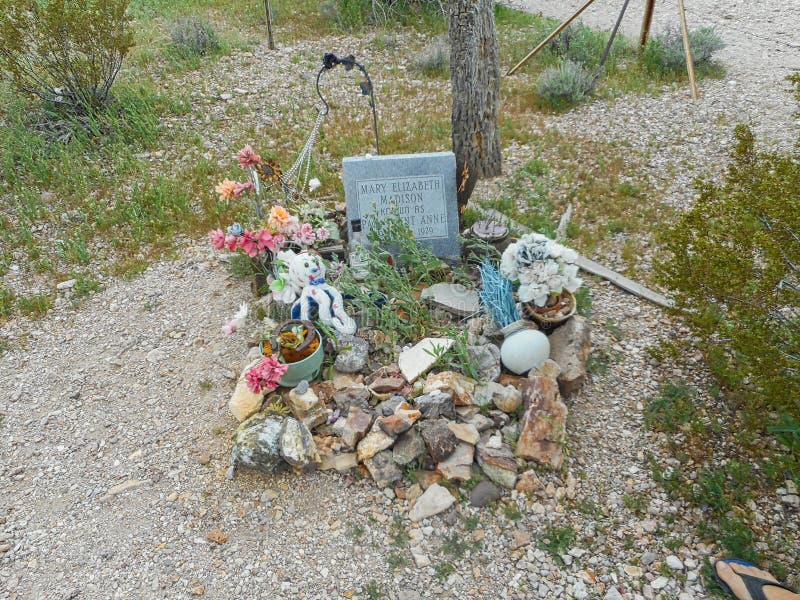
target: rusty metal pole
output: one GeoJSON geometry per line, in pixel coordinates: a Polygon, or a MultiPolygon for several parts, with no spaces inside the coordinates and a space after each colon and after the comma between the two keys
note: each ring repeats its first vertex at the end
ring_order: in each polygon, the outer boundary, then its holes
{"type": "Polygon", "coordinates": [[[525,57],[516,65],[507,72],[506,75],[512,75],[523,66],[570,24],[587,8],[595,1],[593,0],[588,0],[580,9],[558,27],[544,40],[525,57]]]}
{"type": "Polygon", "coordinates": [[[264,0],[267,27],[268,37],[268,48],[271,50],[275,50],[275,47],[272,30],[271,15],[271,10],[269,0],[264,0]]]}
{"type": "Polygon", "coordinates": [[[678,0],[679,11],[680,15],[683,39],[686,58],[688,76],[689,76],[692,98],[696,101],[699,97],[699,93],[696,82],[693,59],[690,43],[688,27],[685,13],[683,0],[678,0]]]}
{"type": "Polygon", "coordinates": [[[640,40],[640,46],[642,49],[646,46],[652,21],[654,10],[655,0],[647,0],[641,31],[640,40]]]}

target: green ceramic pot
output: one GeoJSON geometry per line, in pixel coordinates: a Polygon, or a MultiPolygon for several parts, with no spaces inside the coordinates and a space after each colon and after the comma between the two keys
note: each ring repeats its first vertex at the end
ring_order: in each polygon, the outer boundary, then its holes
{"type": "Polygon", "coordinates": [[[286,372],[282,377],[280,383],[281,387],[295,387],[300,381],[305,380],[310,382],[319,376],[324,357],[324,349],[321,342],[317,349],[311,355],[304,359],[294,363],[290,363],[286,372]]]}

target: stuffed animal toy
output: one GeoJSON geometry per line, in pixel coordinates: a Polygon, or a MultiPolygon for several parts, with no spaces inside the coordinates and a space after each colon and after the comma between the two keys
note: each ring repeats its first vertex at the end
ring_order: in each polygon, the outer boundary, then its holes
{"type": "Polygon", "coordinates": [[[320,322],[344,334],[354,334],[357,328],[355,321],[344,311],[342,295],[337,289],[327,284],[325,278],[326,268],[322,259],[316,252],[306,251],[296,254],[290,251],[278,253],[278,259],[288,265],[288,274],[286,286],[282,293],[282,298],[286,303],[297,297],[292,306],[291,315],[293,319],[310,320],[312,309],[317,308],[320,322]]]}

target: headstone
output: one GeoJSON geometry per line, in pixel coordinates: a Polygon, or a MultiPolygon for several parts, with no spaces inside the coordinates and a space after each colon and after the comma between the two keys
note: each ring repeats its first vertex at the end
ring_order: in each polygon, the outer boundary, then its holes
{"type": "Polygon", "coordinates": [[[430,248],[440,258],[456,260],[460,255],[455,158],[453,152],[438,152],[415,154],[356,157],[343,158],[343,171],[348,229],[352,235],[351,222],[356,219],[361,220],[363,235],[367,240],[373,221],[389,215],[394,212],[408,224],[417,240],[430,248]]]}

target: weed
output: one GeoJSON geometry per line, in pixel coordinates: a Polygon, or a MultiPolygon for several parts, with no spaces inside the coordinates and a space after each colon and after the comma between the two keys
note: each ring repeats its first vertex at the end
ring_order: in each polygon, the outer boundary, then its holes
{"type": "Polygon", "coordinates": [[[576,307],[577,312],[582,315],[587,316],[592,315],[592,296],[591,291],[588,286],[584,285],[579,288],[575,293],[576,307]]]}
{"type": "Polygon", "coordinates": [[[213,387],[213,383],[211,380],[207,379],[201,379],[198,383],[198,388],[202,391],[209,391],[214,388],[213,387]]]}
{"type": "Polygon", "coordinates": [[[361,540],[364,536],[366,532],[365,527],[360,524],[356,523],[349,528],[347,532],[349,537],[355,540],[361,540]]]}
{"type": "Polygon", "coordinates": [[[524,516],[515,503],[508,503],[503,505],[502,510],[504,516],[511,521],[516,522],[520,521],[524,516]]]}
{"type": "Polygon", "coordinates": [[[386,597],[383,587],[373,580],[366,584],[363,590],[364,597],[370,600],[381,600],[386,597]]]}
{"type": "Polygon", "coordinates": [[[72,289],[72,295],[73,299],[78,300],[86,297],[93,293],[95,293],[102,289],[102,286],[100,282],[84,274],[79,274],[76,278],[76,282],[72,289]]]}
{"type": "Polygon", "coordinates": [[[1,285],[0,286],[0,318],[11,316],[15,304],[16,296],[11,290],[1,285]]]}
{"type": "Polygon", "coordinates": [[[697,411],[694,404],[692,391],[683,383],[675,384],[669,384],[663,385],[658,396],[648,401],[644,411],[644,424],[650,429],[667,433],[674,433],[678,431],[685,425],[696,418],[697,411]]]}
{"type": "Polygon", "coordinates": [[[605,326],[607,330],[611,333],[616,340],[619,341],[624,337],[622,330],[618,323],[612,317],[608,317],[605,322],[605,326]]]}
{"type": "Polygon", "coordinates": [[[538,541],[541,548],[547,551],[554,557],[558,557],[559,561],[561,555],[567,552],[572,544],[576,534],[574,529],[570,525],[558,526],[551,524],[547,524],[543,537],[538,541]]]}
{"type": "Polygon", "coordinates": [[[392,544],[397,547],[401,548],[406,547],[410,538],[402,517],[398,516],[395,516],[390,526],[390,537],[392,537],[392,544]]]}
{"type": "Polygon", "coordinates": [[[440,553],[442,554],[451,556],[455,558],[461,558],[465,556],[467,552],[472,550],[479,546],[481,542],[475,542],[456,533],[450,536],[446,536],[440,548],[440,553]]]}
{"type": "Polygon", "coordinates": [[[605,375],[610,371],[610,367],[612,363],[619,359],[620,356],[618,352],[604,348],[600,348],[593,351],[587,359],[587,373],[594,375],[605,375]]]}
{"type": "Polygon", "coordinates": [[[437,564],[434,568],[434,573],[435,577],[441,581],[445,581],[451,574],[455,573],[456,569],[451,563],[447,562],[443,562],[437,564]]]}
{"type": "Polygon", "coordinates": [[[410,561],[408,559],[405,555],[399,552],[391,552],[387,558],[387,563],[392,570],[397,570],[402,568],[408,565],[410,561]]]}
{"type": "Polygon", "coordinates": [[[480,522],[479,515],[470,515],[464,519],[464,529],[469,532],[476,530],[480,522]]]}
{"type": "Polygon", "coordinates": [[[22,314],[38,317],[43,316],[52,306],[52,297],[44,292],[27,296],[17,296],[16,301],[17,307],[22,314]]]}
{"type": "Polygon", "coordinates": [[[622,499],[627,508],[635,515],[640,516],[645,514],[648,504],[648,499],[646,495],[642,494],[632,495],[624,494],[622,499]]]}

